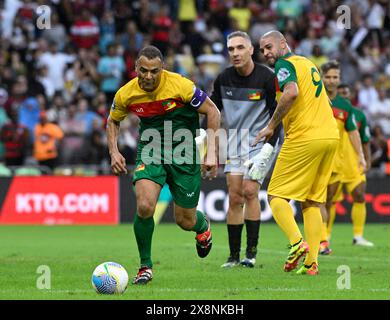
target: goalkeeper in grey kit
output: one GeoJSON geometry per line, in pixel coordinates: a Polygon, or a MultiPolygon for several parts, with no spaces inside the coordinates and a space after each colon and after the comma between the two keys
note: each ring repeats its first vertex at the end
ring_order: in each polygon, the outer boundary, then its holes
{"type": "Polygon", "coordinates": [[[261,143],[254,147],[250,146],[255,139],[257,132],[267,125],[276,107],[275,92],[275,77],[273,71],[264,65],[255,63],[252,59],[254,49],[250,38],[246,32],[236,31],[227,36],[227,46],[232,66],[225,69],[215,80],[211,98],[218,108],[224,112],[225,126],[228,131],[227,157],[225,168],[229,198],[229,206],[227,214],[227,226],[229,242],[230,254],[227,260],[221,267],[228,268],[241,265],[248,267],[255,267],[260,225],[260,215],[261,209],[258,194],[264,179],[275,161],[282,137],[281,129],[275,131],[273,138],[265,146],[261,143]],[[240,261],[241,238],[244,222],[246,226],[247,239],[245,257],[240,261]]]}

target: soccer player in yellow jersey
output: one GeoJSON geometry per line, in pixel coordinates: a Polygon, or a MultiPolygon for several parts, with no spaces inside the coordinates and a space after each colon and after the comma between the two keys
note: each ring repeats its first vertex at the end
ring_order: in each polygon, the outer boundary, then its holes
{"type": "MultiPolygon", "coordinates": [[[[345,172],[343,176],[342,183],[348,193],[351,194],[353,200],[351,216],[353,227],[353,239],[352,244],[360,246],[371,247],[375,245],[363,237],[366,218],[366,204],[365,200],[366,184],[366,177],[356,165],[356,154],[353,149],[352,145],[349,142],[346,146],[346,154],[343,166],[345,172]]],[[[366,173],[370,168],[371,163],[370,142],[370,132],[365,115],[362,111],[352,106],[352,112],[354,113],[362,144],[364,156],[366,160],[366,173]]],[[[338,85],[338,93],[346,99],[350,100],[350,91],[348,85],[338,85]]],[[[328,237],[330,237],[334,220],[336,215],[335,206],[333,203],[329,218],[328,227],[328,237]]],[[[340,201],[344,198],[341,186],[335,196],[335,201],[340,201]]]]}
{"type": "Polygon", "coordinates": [[[305,57],[294,55],[291,51],[284,36],[278,31],[270,31],[262,36],[260,40],[260,50],[270,66],[274,66],[277,79],[277,107],[267,126],[259,132],[253,144],[256,144],[263,139],[268,140],[273,134],[276,127],[282,121],[285,133],[285,139],[273,171],[268,189],[269,202],[275,220],[287,237],[290,243],[290,251],[283,268],[287,272],[294,270],[297,266],[300,259],[306,255],[303,266],[296,273],[301,274],[318,275],[318,253],[320,241],[322,222],[320,207],[326,200],[326,187],[331,175],[333,160],[339,140],[339,135],[335,118],[333,116],[330,104],[318,70],[314,64],[305,57]],[[293,211],[289,203],[290,198],[301,202],[303,214],[306,243],[294,218],[293,211]]]}
{"type": "MultiPolygon", "coordinates": [[[[138,273],[133,280],[133,284],[145,284],[151,281],[153,276],[152,270],[151,247],[154,224],[153,217],[159,195],[164,183],[168,184],[174,200],[174,210],[176,223],[184,230],[196,232],[196,247],[198,255],[202,258],[207,257],[212,245],[212,237],[209,223],[204,214],[196,209],[200,193],[201,168],[194,138],[199,127],[199,113],[206,114],[208,129],[215,131],[220,127],[220,113],[213,102],[189,80],[176,73],[169,72],[163,69],[163,57],[159,49],[153,46],[147,46],[141,50],[136,62],[137,77],[126,84],[118,90],[115,96],[108,119],[107,128],[108,145],[111,158],[111,167],[114,174],[127,173],[125,159],[119,152],[117,144],[120,123],[130,112],[136,114],[140,119],[140,138],[138,142],[136,165],[133,177],[136,192],[137,212],[134,221],[134,231],[140,257],[140,267],[138,273]]],[[[209,172],[210,178],[215,177],[217,168],[216,139],[210,136],[207,142],[207,155],[201,170],[209,172]]]]}
{"type": "Polygon", "coordinates": [[[338,86],[340,83],[340,69],[337,61],[333,60],[321,65],[321,71],[322,79],[327,93],[330,99],[334,116],[336,119],[340,135],[340,141],[336,153],[332,174],[327,187],[327,198],[326,207],[322,207],[323,224],[322,231],[322,235],[320,245],[320,254],[327,255],[332,252],[329,246],[327,226],[332,205],[335,201],[335,195],[346,173],[345,163],[348,151],[348,146],[351,145],[353,150],[352,151],[356,156],[356,162],[352,166],[357,168],[361,166],[361,171],[365,170],[366,164],[359,133],[357,127],[355,116],[352,105],[349,101],[338,94],[338,86]]]}

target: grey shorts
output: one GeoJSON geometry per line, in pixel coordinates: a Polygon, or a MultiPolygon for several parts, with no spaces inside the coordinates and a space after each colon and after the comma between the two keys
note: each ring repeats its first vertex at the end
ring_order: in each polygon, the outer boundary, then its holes
{"type": "MultiPolygon", "coordinates": [[[[243,175],[243,179],[252,180],[248,174],[249,169],[243,165],[249,159],[247,158],[251,159],[257,155],[260,151],[263,145],[264,144],[258,144],[256,147],[251,147],[249,151],[249,155],[231,157],[227,159],[225,164],[224,173],[229,173],[233,175],[243,175]]],[[[271,158],[267,166],[267,173],[266,177],[270,175],[270,170],[273,166],[276,160],[276,158],[280,150],[280,146],[278,143],[274,148],[271,158]]],[[[264,178],[263,179],[257,180],[259,184],[263,184],[264,178]]]]}

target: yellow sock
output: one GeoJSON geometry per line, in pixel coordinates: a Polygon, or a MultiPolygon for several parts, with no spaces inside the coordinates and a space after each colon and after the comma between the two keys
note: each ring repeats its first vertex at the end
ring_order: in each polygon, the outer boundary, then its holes
{"type": "Polygon", "coordinates": [[[325,222],[322,223],[321,232],[321,238],[320,242],[327,241],[328,241],[327,225],[327,223],[325,222]]]}
{"type": "Polygon", "coordinates": [[[337,204],[333,203],[330,210],[328,223],[327,228],[328,239],[330,239],[334,222],[335,221],[336,213],[336,205],[337,204]]]}
{"type": "Polygon", "coordinates": [[[352,216],[353,230],[354,237],[359,236],[363,236],[364,227],[366,219],[366,204],[365,202],[361,203],[354,202],[352,207],[351,218],[352,216]]]}
{"type": "Polygon", "coordinates": [[[314,262],[317,263],[319,247],[321,238],[322,219],[320,211],[320,208],[316,207],[309,207],[303,210],[304,228],[306,240],[309,246],[309,252],[306,257],[304,263],[306,265],[310,265],[314,262]]]}
{"type": "Polygon", "coordinates": [[[279,198],[273,198],[270,203],[271,211],[272,209],[273,216],[276,222],[285,234],[289,240],[290,244],[294,244],[298,242],[302,237],[302,235],[296,222],[293,213],[293,211],[290,205],[286,200],[279,198]]]}

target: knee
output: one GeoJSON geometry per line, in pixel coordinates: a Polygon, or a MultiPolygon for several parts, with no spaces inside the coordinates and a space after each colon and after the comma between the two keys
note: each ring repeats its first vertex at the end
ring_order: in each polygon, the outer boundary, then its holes
{"type": "Polygon", "coordinates": [[[137,209],[138,215],[142,218],[148,218],[153,216],[155,209],[155,205],[152,203],[146,200],[142,200],[137,202],[137,209]]]}
{"type": "Polygon", "coordinates": [[[354,202],[361,203],[365,202],[365,196],[364,192],[362,192],[358,191],[353,194],[353,200],[354,202]]]}
{"type": "Polygon", "coordinates": [[[242,194],[238,192],[229,192],[229,205],[232,206],[243,205],[244,203],[244,198],[242,194]]]}
{"type": "Polygon", "coordinates": [[[259,198],[258,197],[258,190],[255,188],[245,188],[244,186],[243,192],[245,200],[248,201],[259,198]]]}
{"type": "Polygon", "coordinates": [[[190,231],[193,229],[196,222],[195,217],[193,218],[191,218],[183,216],[177,216],[175,217],[176,223],[181,229],[188,231],[190,231]]]}

